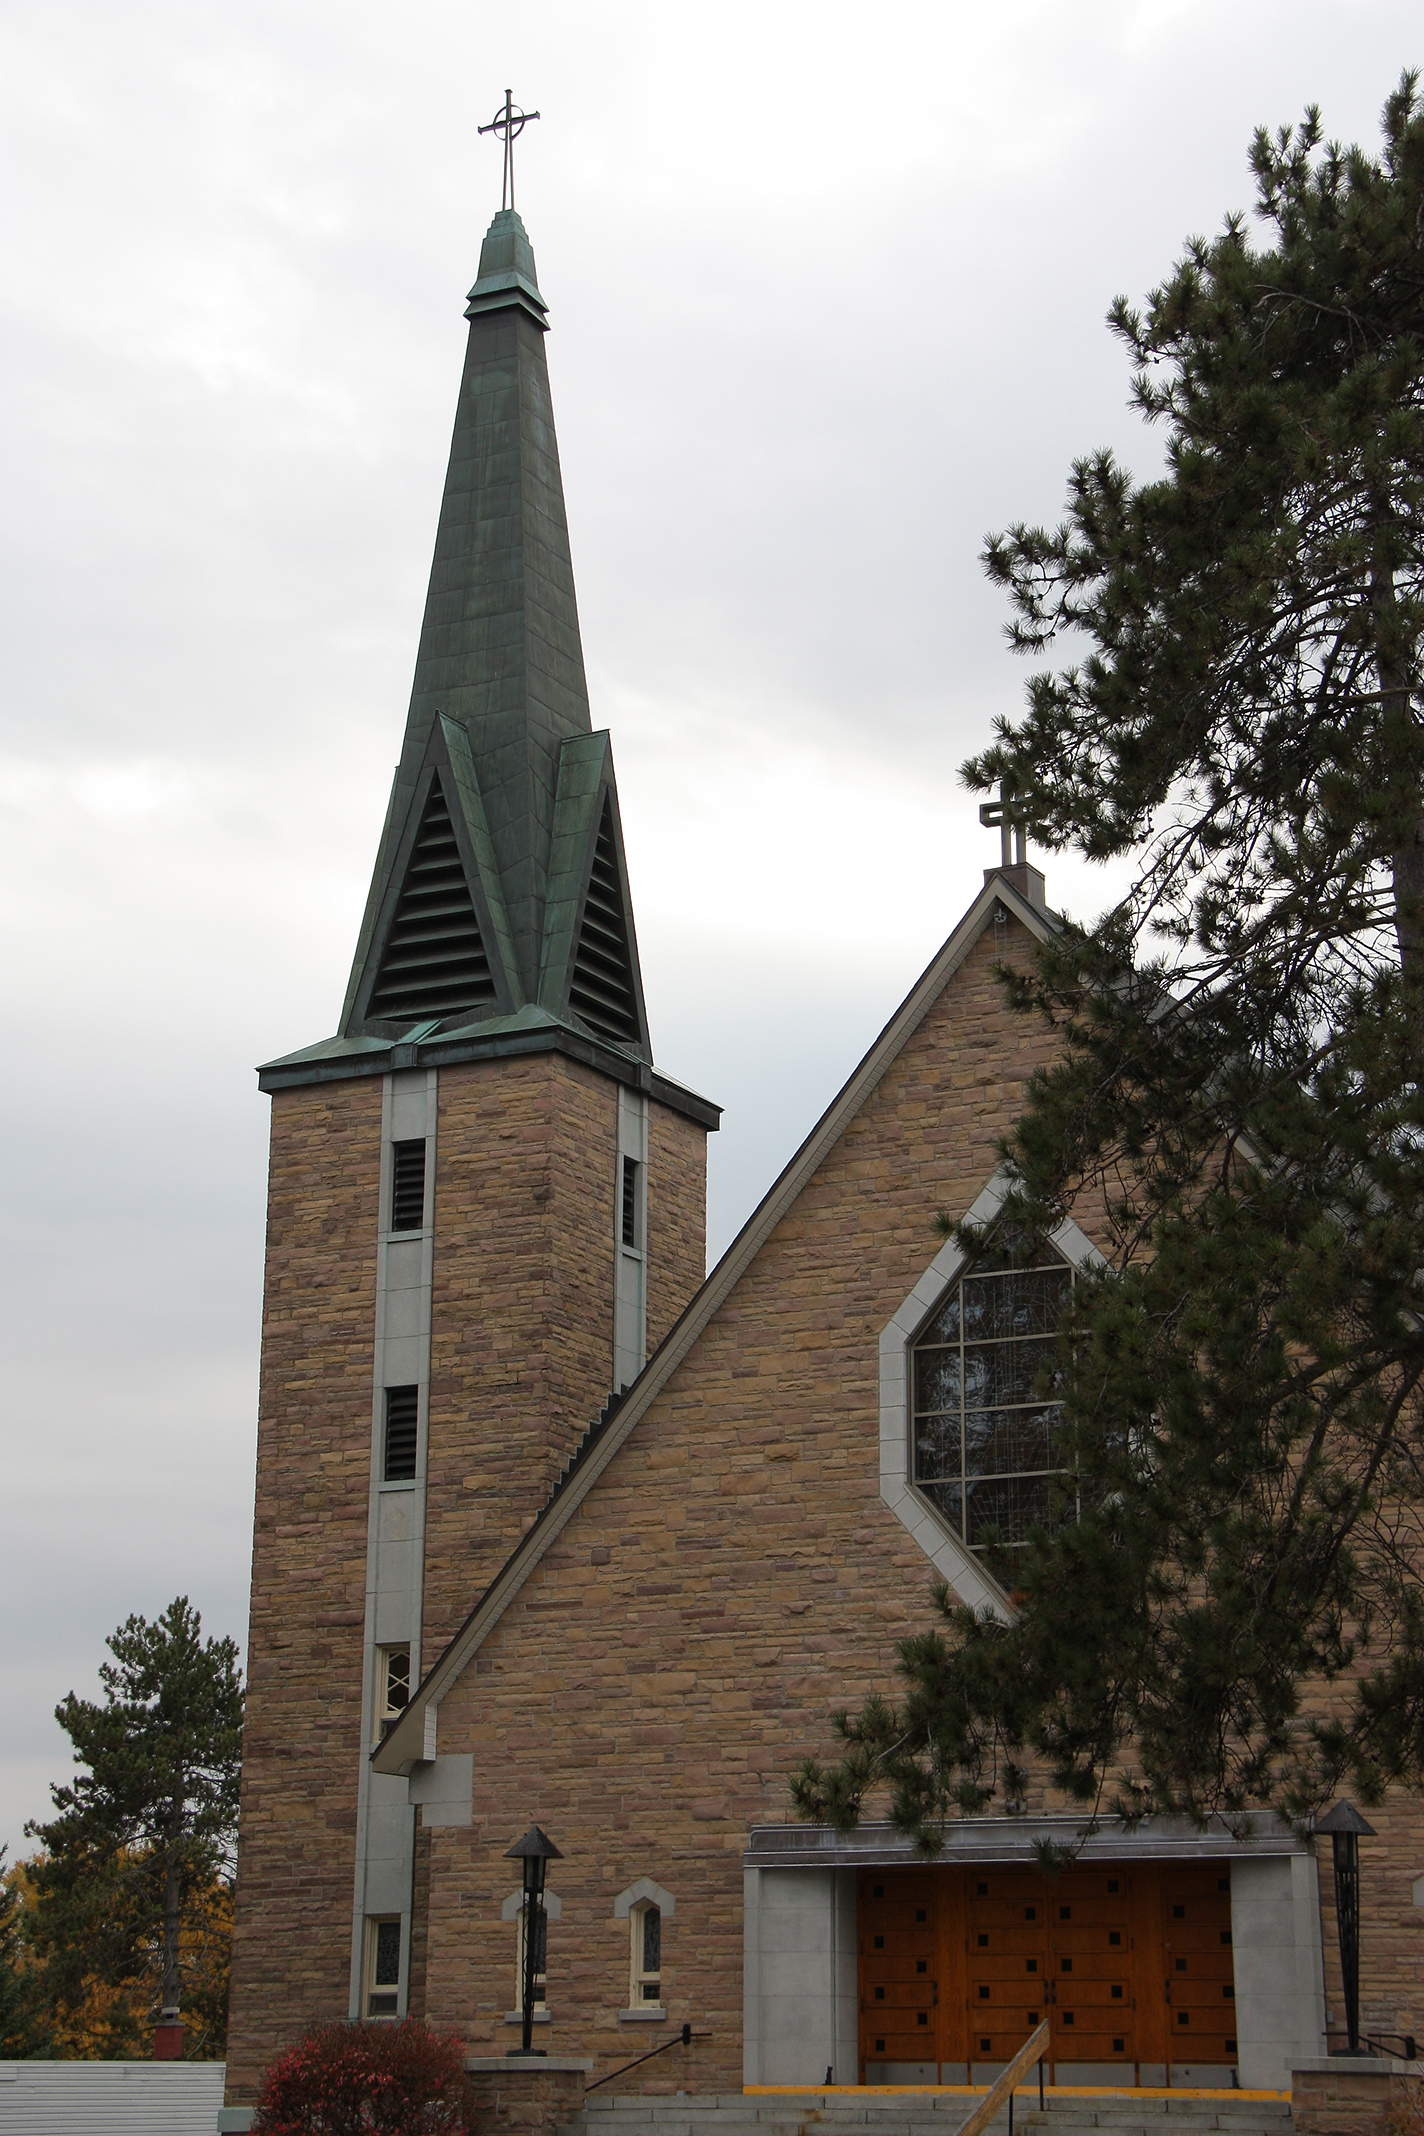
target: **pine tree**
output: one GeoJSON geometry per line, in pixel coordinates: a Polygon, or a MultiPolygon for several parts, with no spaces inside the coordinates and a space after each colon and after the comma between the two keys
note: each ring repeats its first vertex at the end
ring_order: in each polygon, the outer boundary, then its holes
{"type": "Polygon", "coordinates": [[[21,1886],[16,1870],[6,1868],[6,1849],[0,1846],[0,2060],[46,2058],[52,2051],[52,2035],[44,2014],[39,1977],[26,1949],[21,1886]]]}
{"type": "Polygon", "coordinates": [[[138,1987],[155,2010],[182,2010],[196,2025],[198,2052],[221,2052],[225,2035],[225,1963],[212,1961],[226,1946],[238,1807],[243,1698],[234,1640],[202,1639],[200,1615],[180,1596],[153,1624],[133,1615],[106,1641],[113,1658],[99,1669],[106,1696],[103,1704],[68,1695],[55,1711],[83,1770],[71,1785],[50,1788],[57,1816],[25,1828],[45,1849],[28,1867],[37,1900],[30,1934],[56,2017],[93,2007],[96,1985],[107,2012],[100,2051],[112,2055],[135,2051],[142,2004],[130,1991],[138,1987]]]}
{"type": "Polygon", "coordinates": [[[1065,523],[1053,530],[1018,525],[987,543],[986,568],[1012,601],[1011,643],[1030,657],[1080,656],[1032,676],[1026,712],[964,769],[972,789],[1000,788],[1048,847],[1133,863],[1132,889],[1098,925],[1063,929],[1011,994],[1060,1032],[1059,1063],[1037,1077],[1003,1151],[1017,1177],[1015,1221],[1049,1227],[1075,1207],[1111,1246],[1108,1270],[1079,1284],[1059,1344],[1061,1451],[1085,1510],[993,1560],[1017,1607],[1010,1621],[976,1621],[942,1592],[940,1624],[900,1649],[903,1696],[839,1718],[846,1755],[829,1770],[808,1760],[792,1790],[801,1814],[851,1825],[871,1788],[889,1785],[897,1819],[932,1850],[944,1815],[1022,1800],[1036,1761],[1084,1809],[1307,1812],[1347,1777],[1370,1800],[1390,1781],[1424,1785],[1424,1615],[1419,1586],[1424,1434],[1424,115],[1409,73],[1385,105],[1381,154],[1324,143],[1318,112],[1252,145],[1263,245],[1234,214],[1214,240],[1195,239],[1141,312],[1119,298],[1109,322],[1135,364],[1135,405],[1166,434],[1164,472],[1139,482],[1107,451],[1073,466],[1065,523]]]}

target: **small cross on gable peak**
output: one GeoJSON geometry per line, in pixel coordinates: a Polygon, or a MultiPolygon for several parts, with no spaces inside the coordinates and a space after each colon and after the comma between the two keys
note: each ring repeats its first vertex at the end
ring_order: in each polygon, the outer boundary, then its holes
{"type": "Polygon", "coordinates": [[[1046,907],[1046,887],[1043,873],[1029,862],[1027,854],[1028,817],[1016,803],[1013,791],[1001,785],[998,797],[980,804],[979,819],[982,825],[1000,830],[1001,852],[998,866],[984,869],[985,884],[1000,875],[1033,904],[1041,908],[1046,907]]]}

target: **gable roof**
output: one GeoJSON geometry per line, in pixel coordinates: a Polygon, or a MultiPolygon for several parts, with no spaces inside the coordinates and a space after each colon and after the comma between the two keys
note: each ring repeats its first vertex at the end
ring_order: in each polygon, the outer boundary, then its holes
{"type": "Polygon", "coordinates": [[[621,1400],[608,1405],[598,1423],[588,1431],[536,1519],[426,1674],[398,1722],[371,1755],[375,1770],[401,1774],[436,1755],[437,1709],[489,1633],[662,1391],[903,1049],[1001,905],[1039,941],[1045,941],[1062,924],[999,871],[987,871],[984,888],[918,980],[621,1400]]]}

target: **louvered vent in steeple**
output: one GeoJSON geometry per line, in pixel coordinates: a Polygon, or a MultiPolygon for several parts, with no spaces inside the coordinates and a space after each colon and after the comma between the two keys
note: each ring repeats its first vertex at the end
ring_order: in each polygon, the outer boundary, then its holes
{"type": "Polygon", "coordinates": [[[432,784],[368,1010],[372,1017],[406,1020],[441,1018],[496,1000],[496,993],[444,795],[438,777],[432,784]]]}
{"type": "Polygon", "coordinates": [[[570,1007],[598,1035],[622,1044],[638,1046],[641,1037],[633,981],[627,926],[613,840],[610,800],[605,796],[570,988],[570,1007]]]}

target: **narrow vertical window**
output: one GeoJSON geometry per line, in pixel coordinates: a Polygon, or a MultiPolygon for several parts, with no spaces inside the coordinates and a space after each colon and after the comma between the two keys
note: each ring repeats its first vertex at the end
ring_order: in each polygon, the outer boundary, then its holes
{"type": "Polygon", "coordinates": [[[401,1923],[399,1916],[367,1919],[366,1975],[363,2013],[369,2018],[395,2017],[398,2013],[399,1999],[401,1943],[401,1923]]]}
{"type": "Polygon", "coordinates": [[[423,1138],[394,1142],[391,1211],[391,1231],[419,1231],[424,1220],[426,1143],[423,1138]]]}
{"type": "Polygon", "coordinates": [[[990,1539],[1021,1546],[1034,1527],[1055,1519],[1055,1484],[1062,1480],[1061,1415],[1052,1381],[1058,1324],[1070,1301],[1074,1271],[1049,1242],[1001,1227],[988,1242],[983,1257],[963,1271],[919,1333],[913,1348],[914,1481],[971,1549],[980,1551],[990,1539]]]}
{"type": "Polygon", "coordinates": [[[622,1160],[622,1185],[621,1238],[623,1246],[636,1249],[638,1245],[638,1164],[634,1158],[625,1155],[622,1160]]]}
{"type": "Polygon", "coordinates": [[[408,1644],[377,1648],[376,1689],[376,1741],[381,1741],[399,1718],[409,1701],[411,1669],[410,1648],[408,1644]]]}
{"type": "Polygon", "coordinates": [[[630,1918],[632,1949],[632,1976],[630,2001],[634,2008],[661,2000],[661,1910],[655,1903],[647,1902],[633,1909],[630,1918]]]}
{"type": "Polygon", "coordinates": [[[418,1386],[404,1386],[385,1389],[384,1482],[412,1481],[416,1474],[418,1423],[418,1386]]]}

